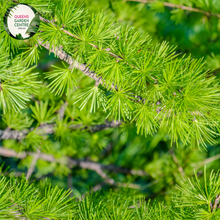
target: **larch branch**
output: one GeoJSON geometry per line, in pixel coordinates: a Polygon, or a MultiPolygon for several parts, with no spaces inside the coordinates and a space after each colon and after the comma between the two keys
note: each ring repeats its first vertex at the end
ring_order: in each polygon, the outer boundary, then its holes
{"type": "MultiPolygon", "coordinates": [[[[35,129],[33,126],[32,128],[23,130],[22,131],[12,130],[10,129],[0,130],[0,140],[5,140],[9,139],[20,140],[25,138],[27,134],[35,129]]],[[[110,122],[106,121],[106,123],[98,125],[95,125],[90,127],[86,126],[82,128],[82,130],[89,129],[94,133],[105,129],[119,127],[122,123],[119,121],[114,121],[110,122]]],[[[56,131],[54,131],[54,126],[55,128],[56,124],[46,124],[38,127],[37,130],[41,132],[42,135],[52,134],[56,131]]],[[[77,124],[75,125],[70,125],[69,128],[73,130],[76,130],[83,126],[82,124],[77,124]]]]}
{"type": "MultiPolygon", "coordinates": [[[[123,57],[119,56],[118,55],[111,52],[110,53],[110,48],[106,48],[108,49],[104,49],[105,51],[109,53],[109,55],[117,59],[125,61],[123,57]]],[[[74,38],[80,41],[81,41],[81,39],[75,35],[74,35],[68,31],[63,28],[59,29],[61,30],[65,33],[74,38]]],[[[47,23],[51,23],[53,26],[57,27],[56,23],[55,25],[53,21],[46,19],[40,16],[40,20],[47,23]]],[[[91,43],[89,43],[91,46],[99,50],[100,48],[98,46],[91,43]]],[[[156,83],[157,81],[154,77],[150,76],[156,83]]],[[[113,84],[112,86],[117,88],[117,86],[113,84]]],[[[131,66],[134,68],[136,68],[133,65],[131,66]]],[[[96,83],[97,84],[98,84],[97,80],[96,83]]],[[[126,64],[130,65],[127,63],[126,63],[126,64]]]]}
{"type": "Polygon", "coordinates": [[[132,2],[149,3],[155,3],[159,2],[163,4],[164,6],[173,8],[177,8],[187,11],[195,12],[203,14],[207,16],[212,16],[220,18],[220,14],[217,14],[202,10],[198,8],[189,7],[189,6],[180,5],[172,3],[166,2],[157,1],[149,0],[124,0],[128,2],[132,2]]]}
{"type": "MultiPolygon", "coordinates": [[[[61,30],[65,33],[74,38],[80,41],[81,41],[81,39],[75,35],[74,35],[68,31],[63,28],[59,29],[61,30]]],[[[115,54],[111,52],[109,52],[111,50],[108,48],[106,49],[104,49],[107,53],[108,51],[110,56],[111,54],[111,56],[121,60],[122,59],[123,59],[122,57],[115,54]]],[[[40,16],[40,20],[47,23],[50,23],[54,26],[56,26],[53,21],[46,19],[40,16]]],[[[91,46],[97,49],[98,49],[100,48],[96,45],[91,43],[89,43],[91,46]]]]}
{"type": "MultiPolygon", "coordinates": [[[[134,175],[141,176],[146,176],[149,174],[142,170],[135,170],[122,167],[119,167],[115,165],[104,165],[100,163],[91,161],[76,159],[68,157],[56,158],[52,155],[48,154],[40,153],[38,159],[41,159],[50,162],[54,162],[62,164],[67,165],[70,167],[79,167],[85,169],[92,170],[96,172],[102,174],[99,172],[104,170],[115,173],[121,173],[134,175]]],[[[17,152],[11,149],[7,149],[3,147],[0,147],[0,155],[6,157],[13,157],[21,159],[27,158],[25,157],[29,156],[33,156],[37,154],[38,153],[30,152],[17,152]]]]}
{"type": "MultiPolygon", "coordinates": [[[[82,64],[75,60],[60,47],[61,48],[56,48],[52,47],[50,51],[50,44],[47,41],[46,43],[42,41],[38,40],[39,45],[43,46],[44,48],[53,53],[61,59],[59,60],[62,60],[66,62],[70,65],[71,68],[75,68],[79,70],[85,74],[87,76],[95,80],[96,84],[100,84],[104,86],[105,84],[103,79],[101,78],[103,77],[98,76],[98,74],[91,70],[89,68],[86,64],[82,64]]],[[[112,89],[116,89],[116,88],[113,83],[111,86],[112,89]]]]}

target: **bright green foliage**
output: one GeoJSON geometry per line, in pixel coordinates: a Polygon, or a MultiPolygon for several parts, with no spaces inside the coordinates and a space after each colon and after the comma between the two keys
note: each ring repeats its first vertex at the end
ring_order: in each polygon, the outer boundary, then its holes
{"type": "Polygon", "coordinates": [[[18,179],[13,178],[15,177],[9,177],[9,178],[2,176],[0,184],[1,186],[1,219],[13,219],[18,217],[20,218],[24,217],[30,219],[36,219],[44,217],[47,217],[51,219],[58,219],[63,218],[68,219],[68,216],[73,216],[74,210],[74,205],[72,199],[68,198],[70,192],[62,190],[57,187],[52,188],[50,185],[43,187],[40,185],[36,188],[33,184],[29,184],[24,178],[18,179]]]}
{"type": "Polygon", "coordinates": [[[74,77],[73,72],[73,71],[66,67],[64,63],[64,67],[66,68],[62,68],[54,66],[52,66],[56,69],[51,72],[53,73],[48,73],[46,77],[46,78],[53,79],[53,81],[47,86],[50,87],[52,92],[56,91],[55,94],[56,95],[62,95],[66,90],[66,95],[68,95],[73,89],[73,88],[77,86],[77,83],[74,77]]]}
{"type": "Polygon", "coordinates": [[[209,179],[207,181],[206,171],[205,169],[203,184],[201,184],[201,183],[197,176],[192,181],[190,180],[187,182],[181,182],[181,186],[178,186],[178,188],[182,193],[181,197],[178,198],[178,203],[180,203],[184,206],[199,205],[207,204],[208,205],[214,201],[216,197],[219,193],[219,184],[220,178],[219,180],[219,175],[217,172],[216,174],[212,172],[209,179]]]}
{"type": "MultiPolygon", "coordinates": [[[[204,171],[204,180],[201,182],[198,178],[196,174],[194,179],[182,182],[181,183],[177,188],[180,192],[178,196],[174,196],[174,202],[179,205],[176,206],[181,207],[192,207],[193,205],[194,209],[193,218],[204,219],[218,219],[220,214],[219,210],[217,207],[218,205],[214,206],[215,203],[220,192],[219,185],[220,183],[219,172],[215,173],[212,171],[209,178],[207,178],[206,173],[206,168],[204,171]]],[[[184,217],[185,219],[187,215],[189,219],[190,218],[192,217],[192,213],[190,213],[186,214],[184,211],[184,217]]]]}
{"type": "Polygon", "coordinates": [[[9,109],[11,109],[17,111],[21,111],[19,110],[26,107],[26,102],[30,100],[31,94],[36,93],[37,93],[37,89],[39,86],[40,81],[37,81],[37,73],[33,73],[32,70],[33,72],[34,67],[28,69],[20,62],[19,58],[13,59],[15,60],[10,60],[9,56],[4,52],[4,48],[2,48],[1,51],[0,63],[1,67],[1,83],[0,94],[1,98],[0,102],[1,108],[5,111],[9,109]]]}
{"type": "Polygon", "coordinates": [[[91,101],[91,105],[90,112],[96,112],[96,109],[101,107],[102,106],[104,110],[105,111],[106,111],[107,99],[105,93],[102,89],[97,86],[94,86],[94,87],[87,89],[81,93],[76,96],[77,101],[73,104],[75,104],[80,101],[83,100],[80,106],[78,107],[82,110],[89,101],[90,99],[91,101]]]}
{"type": "Polygon", "coordinates": [[[35,106],[30,106],[31,110],[32,110],[33,114],[32,116],[37,120],[39,124],[43,124],[50,123],[54,122],[55,118],[56,117],[52,114],[56,111],[56,109],[51,107],[51,109],[50,107],[48,111],[48,102],[43,103],[42,100],[40,103],[36,102],[35,101],[35,106]]]}
{"type": "MultiPolygon", "coordinates": [[[[49,23],[41,22],[40,30],[34,37],[32,41],[38,44],[38,39],[45,41],[50,43],[50,49],[63,47],[66,52],[71,54],[73,58],[82,63],[87,63],[96,74],[104,80],[106,89],[113,90],[107,96],[102,98],[107,100],[107,107],[102,109],[107,111],[106,117],[112,117],[129,121],[135,120],[141,116],[141,120],[136,120],[136,125],[141,133],[146,135],[151,134],[161,128],[165,127],[169,128],[167,132],[171,134],[172,141],[179,145],[180,140],[185,145],[190,145],[193,147],[206,147],[207,142],[214,143],[214,138],[218,135],[219,117],[219,87],[218,82],[215,77],[209,76],[207,71],[201,59],[197,60],[185,56],[181,57],[176,55],[173,47],[164,42],[156,45],[151,42],[149,35],[143,34],[128,26],[119,24],[113,19],[101,13],[94,15],[87,15],[81,7],[77,5],[75,1],[70,1],[64,0],[52,7],[54,18],[49,14],[45,14],[44,18],[54,21],[49,23]],[[146,108],[150,111],[139,112],[146,108]],[[140,100],[136,100],[136,96],[141,96],[140,100]],[[115,89],[111,89],[114,84],[115,89]]],[[[47,74],[46,78],[52,80],[48,86],[55,95],[70,94],[76,84],[73,70],[69,70],[67,66],[63,68],[57,67],[52,72],[47,74]]],[[[17,110],[25,105],[25,101],[29,100],[27,95],[19,92],[13,88],[4,86],[5,93],[1,95],[3,102],[7,102],[17,110]]],[[[91,110],[95,110],[96,106],[100,106],[100,92],[97,92],[93,89],[83,93],[81,97],[86,97],[80,106],[81,110],[91,99],[92,105],[91,110]]],[[[28,65],[32,64],[38,60],[39,48],[32,44],[31,48],[27,46],[27,50],[23,52],[24,62],[28,65]]]]}
{"type": "Polygon", "coordinates": [[[3,119],[2,119],[5,124],[6,124],[8,128],[18,130],[22,130],[30,127],[32,124],[34,120],[29,118],[27,114],[19,112],[15,112],[11,110],[9,110],[3,115],[3,119]]]}
{"type": "Polygon", "coordinates": [[[26,52],[22,53],[21,59],[23,60],[24,64],[27,64],[25,65],[30,66],[37,62],[38,59],[39,61],[39,51],[36,46],[31,46],[33,47],[29,47],[29,49],[25,48],[24,47],[25,51],[26,52]]]}
{"type": "Polygon", "coordinates": [[[215,74],[219,72],[219,67],[218,60],[220,44],[219,43],[219,20],[220,8],[218,0],[202,0],[198,1],[190,0],[162,0],[164,1],[155,0],[148,4],[131,2],[115,1],[114,0],[112,5],[115,11],[115,14],[120,17],[122,13],[119,9],[127,7],[126,11],[131,10],[133,11],[129,13],[134,15],[129,18],[125,18],[131,23],[133,23],[141,29],[141,31],[148,31],[155,35],[153,39],[158,38],[158,40],[165,39],[171,43],[178,46],[178,52],[183,52],[192,53],[194,57],[200,58],[201,57],[205,57],[207,67],[212,70],[215,70],[215,74]],[[181,6],[189,7],[189,9],[184,10],[181,6]],[[197,12],[189,10],[194,8],[197,12]],[[215,15],[208,16],[210,12],[215,15]],[[149,19],[150,15],[152,19],[149,19]],[[148,22],[153,20],[153,22],[148,22]],[[171,27],[175,26],[175,28],[171,27]]]}
{"type": "Polygon", "coordinates": [[[149,200],[147,203],[141,195],[134,196],[132,190],[121,190],[117,193],[112,191],[108,193],[101,191],[95,193],[87,194],[85,198],[77,201],[74,197],[70,197],[70,191],[61,189],[57,187],[52,187],[48,181],[44,181],[39,183],[33,183],[29,184],[23,177],[19,178],[15,178],[13,173],[8,176],[1,175],[0,187],[1,200],[0,198],[1,210],[0,215],[1,219],[5,219],[19,217],[24,217],[30,219],[41,219],[45,218],[52,219],[82,219],[87,220],[91,219],[95,220],[106,219],[118,219],[118,218],[126,220],[137,219],[141,220],[145,219],[154,220],[159,220],[163,219],[167,220],[178,219],[218,219],[220,216],[220,212],[217,210],[211,210],[210,203],[214,204],[215,199],[215,195],[219,193],[218,185],[220,180],[218,174],[219,173],[211,173],[210,177],[205,176],[204,181],[206,182],[202,186],[195,175],[195,182],[187,181],[182,182],[182,186],[177,188],[181,196],[178,201],[175,197],[171,205],[167,206],[162,203],[149,200]]]}
{"type": "MultiPolygon", "coordinates": [[[[0,43],[1,47],[0,70],[0,104],[0,154],[5,156],[0,158],[1,163],[5,162],[19,175],[32,166],[35,159],[32,154],[40,151],[43,155],[36,162],[32,178],[39,179],[49,176],[53,184],[28,180],[1,175],[0,218],[4,218],[51,219],[186,219],[220,219],[219,206],[212,209],[219,191],[219,178],[217,173],[206,174],[212,169],[219,169],[220,148],[219,129],[219,81],[218,74],[219,63],[218,18],[202,14],[164,6],[161,1],[150,4],[110,0],[61,0],[41,1],[21,0],[18,2],[30,4],[39,11],[42,18],[48,19],[49,23],[41,20],[39,32],[27,41],[13,39],[4,31],[3,22],[0,22],[0,43]],[[41,41],[50,43],[49,51],[55,48],[64,51],[73,59],[87,66],[93,73],[85,69],[83,74],[74,63],[60,62],[62,55],[56,57],[42,46],[41,41]],[[77,201],[90,187],[99,188],[100,184],[103,190],[96,193],[87,193],[82,201],[77,201]],[[105,125],[120,119],[122,124],[117,128],[105,125]],[[72,188],[72,193],[52,186],[58,184],[63,188],[72,188]],[[192,178],[194,168],[198,169],[198,177],[192,178]],[[99,165],[107,170],[94,169],[94,164],[99,165]],[[199,170],[207,164],[207,171],[199,170]],[[215,72],[210,72],[208,68],[215,68],[215,72]],[[158,202],[148,199],[157,197],[158,202]],[[115,166],[124,171],[115,171],[115,166]],[[84,166],[88,161],[91,166],[84,166]],[[135,188],[129,190],[122,187],[135,188]],[[200,152],[204,147],[207,151],[200,152]]],[[[171,2],[218,13],[218,4],[213,1],[176,1],[171,2]]],[[[0,5],[2,18],[7,8],[16,2],[1,0],[0,5]]]]}
{"type": "Polygon", "coordinates": [[[167,40],[173,45],[177,45],[178,53],[192,53],[193,57],[199,58],[204,57],[207,62],[206,65],[210,70],[214,69],[215,73],[219,73],[219,53],[220,49],[219,32],[219,19],[214,16],[208,16],[205,14],[183,9],[164,5],[165,2],[172,5],[192,7],[192,9],[196,9],[210,13],[209,12],[216,14],[220,14],[219,7],[219,1],[215,0],[203,0],[199,1],[189,0],[162,0],[164,1],[155,0],[145,4],[145,3],[129,1],[119,0],[102,0],[101,2],[97,0],[92,1],[90,0],[81,0],[90,10],[97,13],[104,8],[108,14],[113,15],[118,18],[121,22],[126,24],[128,23],[138,28],[142,32],[151,34],[154,42],[160,42],[163,40],[167,40]]]}

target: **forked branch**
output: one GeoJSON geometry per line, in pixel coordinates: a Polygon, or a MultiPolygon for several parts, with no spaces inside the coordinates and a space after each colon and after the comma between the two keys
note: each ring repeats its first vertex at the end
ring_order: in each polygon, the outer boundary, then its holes
{"type": "MultiPolygon", "coordinates": [[[[115,173],[121,173],[134,175],[141,176],[146,176],[149,174],[142,170],[135,170],[122,167],[119,167],[115,165],[104,165],[100,163],[91,161],[76,159],[68,157],[56,158],[52,155],[48,154],[40,153],[38,157],[38,159],[42,159],[42,160],[50,162],[54,162],[62,164],[67,165],[70,167],[79,167],[85,169],[96,171],[102,171],[104,170],[115,173]]],[[[29,152],[21,152],[17,153],[17,152],[11,149],[7,149],[3,147],[0,147],[0,155],[6,157],[13,157],[21,159],[27,158],[25,157],[30,156],[34,156],[39,153],[29,152]]]]}

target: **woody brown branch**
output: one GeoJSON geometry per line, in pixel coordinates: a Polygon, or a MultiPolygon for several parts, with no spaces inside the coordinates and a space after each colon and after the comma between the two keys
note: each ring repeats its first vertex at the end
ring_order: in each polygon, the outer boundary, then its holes
{"type": "MultiPolygon", "coordinates": [[[[187,11],[195,12],[203,14],[207,16],[212,16],[220,18],[220,14],[217,14],[202,10],[198,8],[189,7],[189,6],[180,5],[172,3],[166,2],[161,2],[160,0],[160,3],[167,7],[176,8],[177,8],[187,11]]],[[[156,3],[159,1],[147,0],[124,0],[128,2],[132,2],[149,3],[156,3]]]]}
{"type": "MultiPolygon", "coordinates": [[[[19,131],[15,130],[12,130],[8,128],[4,130],[0,130],[0,140],[5,140],[9,139],[20,140],[25,138],[27,134],[35,129],[33,126],[32,128],[19,131]]],[[[86,126],[81,129],[81,130],[89,129],[90,131],[94,133],[105,129],[119,127],[122,123],[119,121],[114,121],[110,122],[106,121],[104,124],[96,125],[90,127],[86,126]]],[[[40,126],[35,130],[39,131],[42,135],[52,134],[55,132],[53,128],[57,125],[55,124],[46,124],[40,126]]],[[[75,130],[79,129],[84,125],[80,124],[75,124],[77,125],[70,125],[69,128],[73,130],[75,130]]]]}
{"type": "Polygon", "coordinates": [[[212,207],[212,212],[216,209],[218,204],[220,200],[220,195],[217,195],[214,203],[212,207]]]}
{"type": "Polygon", "coordinates": [[[68,104],[66,101],[63,105],[62,104],[58,112],[58,114],[61,121],[63,119],[66,107],[68,104]]]}
{"type": "MultiPolygon", "coordinates": [[[[102,77],[98,76],[98,74],[88,68],[86,64],[82,64],[75,60],[60,47],[61,48],[56,48],[52,47],[50,50],[50,45],[47,41],[46,43],[42,41],[38,40],[39,45],[43,46],[43,47],[49,51],[50,51],[60,58],[60,60],[62,60],[66,62],[70,65],[70,69],[73,68],[75,68],[79,70],[85,74],[87,76],[95,80],[96,84],[100,84],[104,86],[105,86],[105,80],[102,79],[102,77]]],[[[111,86],[112,89],[117,89],[115,85],[113,83],[111,86]]]]}
{"type": "MultiPolygon", "coordinates": [[[[76,159],[69,157],[56,158],[52,155],[48,154],[40,153],[37,159],[41,159],[48,162],[55,162],[61,164],[67,165],[70,167],[79,167],[85,169],[92,170],[99,173],[101,175],[100,171],[106,170],[107,171],[115,173],[119,173],[135,175],[140,176],[146,176],[149,174],[142,170],[136,170],[130,169],[123,167],[119,167],[115,165],[104,165],[100,163],[91,161],[76,159]]],[[[11,149],[7,149],[3,147],[0,147],[0,155],[6,157],[13,157],[21,159],[27,158],[25,157],[29,156],[34,156],[39,153],[29,152],[17,152],[11,149]]]]}

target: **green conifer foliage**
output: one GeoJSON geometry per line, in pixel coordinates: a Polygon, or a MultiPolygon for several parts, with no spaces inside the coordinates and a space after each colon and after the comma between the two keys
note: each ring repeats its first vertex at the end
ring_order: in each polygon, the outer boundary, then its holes
{"type": "MultiPolygon", "coordinates": [[[[21,55],[27,65],[37,62],[40,46],[46,47],[49,51],[54,53],[69,64],[71,72],[65,64],[65,69],[57,69],[46,75],[50,80],[49,88],[56,94],[69,93],[77,83],[72,73],[73,68],[79,69],[96,81],[95,86],[101,84],[112,93],[106,96],[107,101],[106,106],[107,113],[106,117],[114,116],[115,120],[135,121],[139,131],[146,135],[151,134],[159,128],[168,127],[167,132],[171,134],[172,141],[178,144],[180,140],[185,145],[205,147],[205,142],[212,143],[218,134],[219,109],[218,105],[219,99],[219,88],[218,81],[207,72],[201,59],[197,60],[187,56],[178,56],[175,52],[175,48],[164,42],[160,44],[153,44],[149,36],[138,32],[133,28],[118,23],[112,18],[105,16],[102,12],[96,15],[88,16],[81,6],[76,6],[76,2],[62,1],[53,8],[49,2],[48,6],[53,12],[53,16],[49,13],[44,12],[45,7],[39,10],[41,17],[40,31],[27,44],[27,49],[21,55]],[[86,62],[86,66],[79,65],[86,62]],[[69,3],[70,7],[66,7],[69,3]]],[[[20,94],[15,90],[8,89],[2,95],[2,100],[11,104],[15,110],[25,105],[25,101],[29,100],[27,95],[20,94]]],[[[103,91],[99,90],[94,95],[92,89],[89,94],[84,92],[85,97],[93,97],[92,106],[96,105],[103,91]]],[[[4,44],[2,48],[10,54],[11,50],[4,44]]],[[[19,45],[14,45],[14,49],[19,49],[19,45]]],[[[84,105],[90,100],[84,99],[84,105]]],[[[25,4],[29,1],[20,1],[25,4]]],[[[2,27],[2,35],[5,32],[2,27]]],[[[82,93],[81,98],[85,99],[82,93]]]]}
{"type": "Polygon", "coordinates": [[[199,183],[196,173],[194,179],[182,182],[177,188],[176,194],[173,199],[172,204],[168,206],[163,203],[155,201],[149,201],[147,203],[141,195],[133,196],[132,190],[122,190],[116,193],[112,191],[107,193],[101,191],[97,193],[92,192],[83,199],[76,200],[74,197],[70,197],[70,191],[51,186],[50,182],[46,181],[42,181],[37,184],[35,182],[31,183],[27,182],[24,176],[20,178],[16,178],[13,173],[5,176],[1,175],[0,185],[1,191],[1,208],[0,215],[2,219],[13,219],[17,218],[38,219],[98,219],[96,220],[105,219],[148,219],[171,219],[219,219],[220,215],[219,209],[217,208],[219,200],[219,183],[220,179],[217,173],[212,172],[209,177],[205,175],[203,184],[199,183]]]}
{"type": "MultiPolygon", "coordinates": [[[[0,163],[6,163],[1,167],[0,184],[0,219],[120,219],[220,219],[220,194],[219,161],[220,157],[219,142],[219,123],[220,117],[219,108],[220,94],[219,79],[215,72],[210,71],[202,56],[186,53],[181,54],[179,50],[188,51],[188,45],[180,44],[180,48],[173,46],[173,42],[161,41],[152,27],[149,35],[144,28],[149,17],[144,18],[146,11],[150,11],[152,16],[157,13],[178,24],[187,20],[192,15],[198,18],[210,18],[206,22],[210,25],[219,19],[219,1],[204,0],[196,1],[114,1],[36,0],[0,0],[0,139],[0,163]],[[28,40],[17,40],[9,36],[4,28],[3,18],[7,8],[19,3],[32,5],[39,12],[40,24],[38,32],[28,40]],[[127,14],[135,21],[132,26],[128,21],[127,14]],[[134,17],[141,11],[142,22],[134,17]],[[9,164],[14,171],[6,169],[9,164]],[[172,16],[167,18],[167,9],[172,16]],[[100,13],[99,8],[104,8],[100,13]]],[[[158,18],[153,17],[152,22],[158,22],[158,18]]]]}

